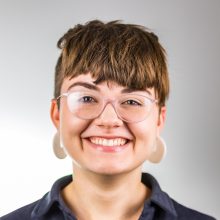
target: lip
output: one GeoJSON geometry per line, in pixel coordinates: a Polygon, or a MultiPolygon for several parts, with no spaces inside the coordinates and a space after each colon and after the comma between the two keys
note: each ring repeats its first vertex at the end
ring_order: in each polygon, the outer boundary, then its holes
{"type": "Polygon", "coordinates": [[[118,153],[122,151],[128,147],[130,142],[130,139],[123,137],[119,136],[115,137],[111,136],[110,138],[110,136],[106,137],[102,136],[98,136],[99,138],[112,139],[119,138],[123,138],[127,140],[127,141],[124,145],[114,146],[105,146],[93,143],[90,141],[90,137],[84,139],[88,144],[90,146],[94,149],[101,152],[108,153],[118,153]]]}
{"type": "Polygon", "coordinates": [[[129,141],[132,141],[133,138],[130,136],[129,137],[125,135],[96,135],[98,134],[95,135],[81,136],[81,138],[86,139],[93,138],[94,137],[108,139],[113,139],[120,138],[125,139],[129,141]]]}

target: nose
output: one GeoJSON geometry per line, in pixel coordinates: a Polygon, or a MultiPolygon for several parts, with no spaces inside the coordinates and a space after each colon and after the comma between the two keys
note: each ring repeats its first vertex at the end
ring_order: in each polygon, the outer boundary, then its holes
{"type": "Polygon", "coordinates": [[[104,108],[102,112],[101,113],[97,119],[96,117],[96,122],[98,126],[111,127],[118,127],[122,125],[123,123],[123,122],[118,116],[114,107],[111,103],[108,103],[104,108]]]}

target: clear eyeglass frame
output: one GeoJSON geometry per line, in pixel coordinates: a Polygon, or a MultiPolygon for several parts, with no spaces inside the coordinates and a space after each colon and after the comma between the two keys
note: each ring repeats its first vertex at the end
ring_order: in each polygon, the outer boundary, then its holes
{"type": "MultiPolygon", "coordinates": [[[[142,100],[144,100],[141,106],[136,107],[132,108],[138,111],[136,115],[134,111],[132,113],[127,110],[122,112],[122,108],[118,107],[119,104],[120,106],[120,101],[124,99],[110,99],[104,98],[99,95],[101,97],[99,97],[101,102],[97,108],[96,110],[93,106],[93,111],[86,111],[85,107],[89,107],[88,106],[84,106],[84,108],[79,109],[73,107],[74,102],[71,103],[71,98],[70,100],[71,95],[80,93],[80,91],[69,91],[63,93],[55,99],[58,102],[62,97],[66,97],[67,99],[67,104],[69,111],[78,117],[84,120],[91,120],[99,117],[102,113],[108,104],[111,104],[114,109],[116,113],[118,118],[125,122],[130,123],[135,123],[140,122],[146,119],[150,114],[152,110],[153,105],[158,103],[158,100],[153,98],[138,94],[133,95],[129,94],[126,94],[130,98],[134,96],[135,97],[141,97],[142,100]]],[[[122,93],[122,97],[126,97],[127,96],[123,94],[122,93]]],[[[86,92],[86,96],[90,95],[88,94],[90,93],[86,92]]]]}

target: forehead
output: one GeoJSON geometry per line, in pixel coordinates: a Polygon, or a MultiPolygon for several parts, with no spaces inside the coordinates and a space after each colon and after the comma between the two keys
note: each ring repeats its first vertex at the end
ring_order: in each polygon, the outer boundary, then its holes
{"type": "Polygon", "coordinates": [[[78,82],[85,83],[87,83],[96,87],[101,91],[107,91],[107,90],[116,92],[120,92],[125,89],[127,89],[135,92],[136,91],[147,93],[154,96],[155,93],[154,88],[147,88],[144,90],[136,90],[119,85],[117,82],[111,81],[104,81],[100,83],[96,84],[94,82],[96,81],[95,77],[94,79],[90,73],[86,73],[88,74],[82,74],[77,76],[73,78],[65,78],[63,81],[61,88],[61,93],[65,92],[69,90],[71,86],[78,82]]]}

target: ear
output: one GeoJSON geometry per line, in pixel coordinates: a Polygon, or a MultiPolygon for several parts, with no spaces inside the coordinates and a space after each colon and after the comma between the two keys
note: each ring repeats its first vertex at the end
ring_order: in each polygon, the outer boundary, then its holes
{"type": "Polygon", "coordinates": [[[163,128],[165,123],[166,115],[166,106],[162,106],[159,113],[157,126],[158,128],[158,135],[159,135],[163,128]]]}
{"type": "Polygon", "coordinates": [[[52,121],[54,125],[57,129],[59,128],[60,120],[59,111],[57,103],[57,101],[53,99],[51,102],[50,115],[52,121]]]}

